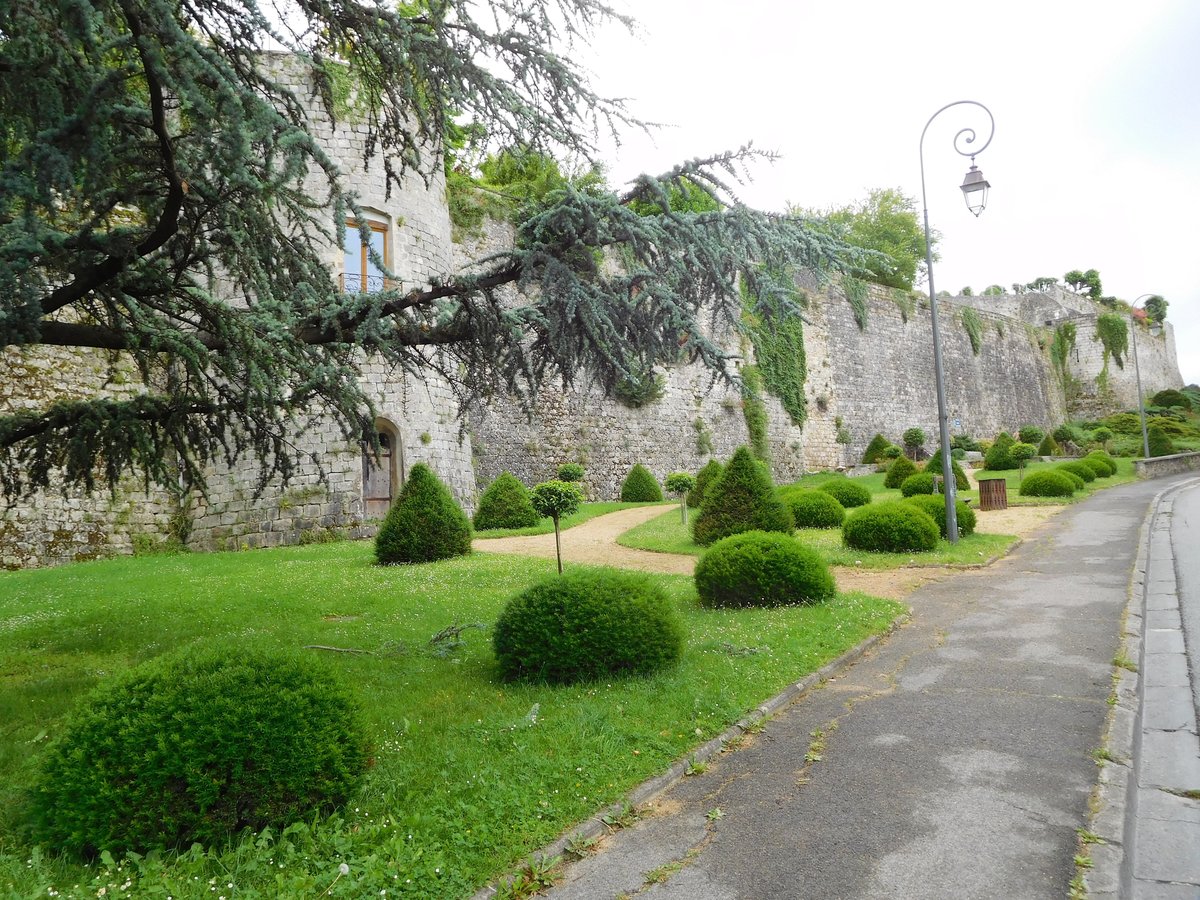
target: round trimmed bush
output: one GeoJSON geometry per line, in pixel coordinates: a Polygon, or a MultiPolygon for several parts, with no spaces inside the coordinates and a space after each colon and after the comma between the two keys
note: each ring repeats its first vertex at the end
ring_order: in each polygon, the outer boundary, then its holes
{"type": "Polygon", "coordinates": [[[754,530],[791,534],[795,527],[790,510],[776,495],[771,479],[764,465],[753,457],[749,449],[743,446],[738,448],[721,475],[706,491],[703,505],[692,526],[692,535],[697,544],[706,546],[733,534],[754,530]]]}
{"type": "Polygon", "coordinates": [[[701,508],[705,493],[710,485],[720,476],[724,468],[720,462],[715,459],[711,459],[698,472],[696,478],[696,484],[688,494],[687,505],[692,508],[701,508]]]}
{"type": "Polygon", "coordinates": [[[1031,444],[1036,447],[1044,438],[1047,433],[1039,427],[1032,425],[1024,425],[1019,428],[1018,433],[1018,440],[1021,442],[1031,444]]]}
{"type": "Polygon", "coordinates": [[[916,552],[933,550],[936,546],[939,536],[938,526],[932,517],[908,501],[889,501],[869,505],[853,511],[848,515],[843,525],[843,538],[846,545],[855,549],[880,552],[916,552]]]}
{"type": "Polygon", "coordinates": [[[794,486],[779,489],[779,497],[791,510],[796,527],[828,528],[840,526],[845,518],[845,509],[832,495],[826,492],[794,486]]]}
{"type": "MultiPolygon", "coordinates": [[[[943,538],[948,537],[947,528],[945,498],[941,495],[917,495],[909,498],[905,501],[914,505],[929,514],[935,521],[943,538]]],[[[977,522],[975,512],[963,501],[957,499],[955,503],[956,519],[960,536],[965,536],[974,533],[977,522]]]]}
{"type": "Polygon", "coordinates": [[[898,489],[906,478],[917,472],[917,466],[905,456],[898,456],[888,467],[884,482],[885,487],[891,489],[898,489]]]}
{"type": "Polygon", "coordinates": [[[35,839],[67,852],[90,856],[100,851],[170,849],[195,843],[221,845],[242,829],[278,828],[328,812],[345,803],[358,788],[370,759],[370,748],[354,696],[313,659],[237,648],[196,652],[155,660],[102,683],[67,720],[61,738],[50,748],[32,787],[35,839]]]}
{"type": "Polygon", "coordinates": [[[425,463],[417,463],[412,468],[399,496],[390,509],[375,538],[375,556],[379,564],[403,564],[427,562],[471,553],[471,523],[446,487],[425,463]]]}
{"type": "Polygon", "coordinates": [[[635,464],[630,471],[622,485],[619,498],[623,502],[659,502],[663,500],[662,491],[657,481],[649,470],[641,464],[635,464]]]}
{"type": "Polygon", "coordinates": [[[865,505],[870,503],[872,498],[871,492],[864,486],[848,478],[835,478],[821,484],[817,489],[833,496],[843,507],[848,509],[865,505]]]}
{"type": "Polygon", "coordinates": [[[1064,470],[1060,467],[1053,469],[1068,478],[1076,492],[1084,489],[1086,484],[1082,478],[1070,471],[1064,470]]]}
{"type": "Polygon", "coordinates": [[[501,473],[488,487],[481,496],[473,522],[475,529],[508,528],[523,528],[536,525],[542,517],[533,509],[528,490],[513,474],[506,471],[501,473]]]}
{"type": "Polygon", "coordinates": [[[901,485],[901,493],[906,498],[918,495],[933,495],[934,481],[933,473],[926,472],[920,472],[906,478],[901,485]]]}
{"type": "MultiPolygon", "coordinates": [[[[965,491],[970,489],[970,484],[964,470],[953,454],[957,449],[952,452],[952,473],[955,480],[956,490],[965,491]]],[[[942,475],[942,457],[940,447],[926,463],[923,471],[933,475],[942,475]]]]}
{"type": "Polygon", "coordinates": [[[758,607],[821,602],[832,598],[836,593],[836,585],[827,565],[817,552],[782,534],[751,531],[725,538],[713,545],[699,560],[695,569],[695,580],[701,604],[707,607],[758,607]]]}
{"type": "Polygon", "coordinates": [[[1107,462],[1098,458],[1086,456],[1077,461],[1081,464],[1091,469],[1097,478],[1105,478],[1110,477],[1110,468],[1107,462]]]}
{"type": "Polygon", "coordinates": [[[662,588],[644,575],[609,569],[568,573],[543,580],[510,599],[495,625],[493,646],[503,677],[563,684],[619,675],[650,673],[677,661],[683,651],[684,631],[680,616],[662,588]]]}
{"type": "Polygon", "coordinates": [[[1075,489],[1073,483],[1069,480],[1067,471],[1058,471],[1054,469],[1045,469],[1026,475],[1021,484],[1019,492],[1021,496],[1054,497],[1067,497],[1072,495],[1075,489]]]}
{"type": "Polygon", "coordinates": [[[582,464],[576,462],[574,463],[566,463],[559,466],[556,475],[557,480],[565,482],[578,482],[582,480],[585,474],[585,470],[582,464]]]}
{"type": "Polygon", "coordinates": [[[1096,474],[1094,470],[1079,460],[1075,460],[1059,464],[1056,468],[1065,471],[1071,472],[1084,480],[1085,483],[1090,483],[1096,479],[1096,474]]]}
{"type": "Polygon", "coordinates": [[[1105,463],[1108,468],[1108,474],[1111,476],[1117,474],[1117,466],[1115,460],[1106,452],[1102,450],[1093,450],[1086,455],[1085,459],[1098,459],[1105,463]]]}

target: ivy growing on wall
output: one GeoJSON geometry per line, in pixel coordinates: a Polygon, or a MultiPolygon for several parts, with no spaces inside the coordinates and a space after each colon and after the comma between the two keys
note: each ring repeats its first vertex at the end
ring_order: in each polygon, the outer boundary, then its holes
{"type": "Polygon", "coordinates": [[[865,330],[868,319],[867,301],[869,294],[869,289],[866,282],[852,276],[845,276],[842,283],[843,289],[847,300],[853,311],[856,322],[860,330],[865,330]]]}
{"type": "Polygon", "coordinates": [[[1108,360],[1110,356],[1117,364],[1119,368],[1123,368],[1123,358],[1128,349],[1128,332],[1125,317],[1114,313],[1104,313],[1097,317],[1096,324],[1096,332],[1094,340],[1098,340],[1102,343],[1104,351],[1104,370],[1107,371],[1108,360]]]}
{"type": "Polygon", "coordinates": [[[754,311],[746,286],[743,281],[742,289],[745,320],[757,363],[756,367],[768,392],[778,398],[794,424],[800,428],[806,422],[807,410],[804,389],[806,378],[806,358],[803,335],[803,322],[799,315],[782,310],[778,299],[759,300],[760,308],[766,306],[771,315],[765,318],[754,311]]]}
{"type": "Polygon", "coordinates": [[[966,307],[961,310],[961,320],[965,331],[967,332],[974,355],[978,356],[982,344],[983,324],[978,312],[974,308],[966,307]]]}
{"type": "Polygon", "coordinates": [[[1078,395],[1078,384],[1070,373],[1068,363],[1070,353],[1075,349],[1077,332],[1076,325],[1070,321],[1056,327],[1048,349],[1052,365],[1059,378],[1064,390],[1064,398],[1069,409],[1078,395]]]}
{"type": "Polygon", "coordinates": [[[744,365],[741,370],[743,386],[743,414],[749,435],[750,447],[755,456],[770,467],[770,449],[767,430],[768,418],[765,406],[762,400],[762,393],[764,386],[762,374],[756,365],[744,365]]]}
{"type": "Polygon", "coordinates": [[[914,312],[916,303],[917,295],[913,292],[895,288],[890,291],[890,295],[893,301],[900,310],[902,321],[906,324],[914,312]]]}

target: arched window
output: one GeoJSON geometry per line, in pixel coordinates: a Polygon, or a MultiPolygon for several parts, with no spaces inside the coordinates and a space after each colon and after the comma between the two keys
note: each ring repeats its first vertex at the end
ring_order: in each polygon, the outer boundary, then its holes
{"type": "Polygon", "coordinates": [[[384,517],[398,493],[405,477],[403,453],[398,430],[394,424],[385,419],[376,419],[375,424],[379,445],[379,455],[377,459],[369,444],[365,441],[362,458],[364,514],[365,519],[380,519],[384,517]]]}

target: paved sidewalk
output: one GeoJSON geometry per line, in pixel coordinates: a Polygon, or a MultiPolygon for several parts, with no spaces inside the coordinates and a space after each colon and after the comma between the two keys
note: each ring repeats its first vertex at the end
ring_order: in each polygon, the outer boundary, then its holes
{"type": "Polygon", "coordinates": [[[556,898],[614,898],[624,894],[658,898],[1063,898],[1076,871],[1073,862],[1097,772],[1093,751],[1100,746],[1109,709],[1112,670],[1142,521],[1152,498],[1170,483],[1166,479],[1105,490],[1058,516],[1010,557],[987,569],[926,586],[911,595],[914,621],[847,671],[794,704],[738,751],[720,756],[706,774],[686,779],[665,794],[645,819],[607,838],[601,851],[569,866],[562,882],[548,894],[556,898]]]}

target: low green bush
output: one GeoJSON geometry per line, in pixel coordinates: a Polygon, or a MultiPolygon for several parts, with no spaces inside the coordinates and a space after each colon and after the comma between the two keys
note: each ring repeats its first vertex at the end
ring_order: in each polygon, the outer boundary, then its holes
{"type": "Polygon", "coordinates": [[[692,508],[698,508],[702,506],[704,496],[707,489],[720,475],[724,468],[718,460],[710,459],[697,473],[695,486],[688,492],[687,505],[692,508]]]}
{"type": "Polygon", "coordinates": [[[370,749],[355,697],[311,658],[226,647],[154,660],[103,681],[71,715],[43,761],[31,791],[35,839],[62,851],[88,856],[104,851],[186,848],[189,844],[222,845],[243,829],[281,828],[335,810],[355,793],[369,763],[370,749]]]}
{"type": "Polygon", "coordinates": [[[1025,476],[1020,486],[1019,492],[1021,496],[1046,497],[1070,497],[1074,492],[1074,486],[1067,476],[1069,472],[1052,469],[1043,469],[1025,476]]]}
{"type": "Polygon", "coordinates": [[[877,433],[868,445],[861,460],[863,464],[870,464],[878,462],[884,459],[884,452],[893,444],[882,435],[877,433]]]}
{"type": "Polygon", "coordinates": [[[891,489],[898,489],[906,478],[917,472],[917,466],[905,456],[898,456],[888,467],[884,482],[885,487],[891,489]]]}
{"type": "Polygon", "coordinates": [[[646,674],[673,664],[682,655],[684,632],[681,617],[661,587],[640,574],[608,569],[593,569],[552,577],[537,583],[511,599],[497,621],[492,645],[503,677],[553,683],[570,683],[623,675],[646,674]]]}
{"type": "Polygon", "coordinates": [[[1016,442],[1007,432],[1001,432],[986,452],[984,462],[984,469],[992,471],[1018,469],[1018,462],[1012,457],[1010,450],[1016,442]]]}
{"type": "Polygon", "coordinates": [[[718,479],[707,488],[702,507],[692,526],[693,539],[700,545],[707,546],[730,535],[753,530],[784,533],[790,535],[795,528],[790,509],[777,497],[768,470],[744,446],[738,448],[718,479]]]}
{"type": "Polygon", "coordinates": [[[481,496],[473,521],[475,529],[510,528],[523,528],[535,525],[540,521],[541,517],[533,508],[528,491],[522,483],[510,472],[502,472],[488,487],[481,496]]]}
{"type": "Polygon", "coordinates": [[[826,492],[794,486],[779,489],[778,496],[790,508],[796,527],[828,528],[841,526],[845,516],[845,509],[832,495],[826,492]]]}
{"type": "Polygon", "coordinates": [[[1108,475],[1111,476],[1116,474],[1118,470],[1115,460],[1107,452],[1098,449],[1088,453],[1085,459],[1099,460],[1105,464],[1108,469],[1108,475]]]}
{"type": "Polygon", "coordinates": [[[1186,395],[1175,389],[1166,389],[1158,392],[1150,398],[1150,404],[1154,406],[1165,407],[1180,407],[1186,410],[1190,410],[1192,406],[1191,402],[1186,395]]]}
{"type": "Polygon", "coordinates": [[[1150,457],[1174,455],[1177,451],[1171,439],[1160,425],[1150,425],[1147,432],[1150,457]]]}
{"type": "Polygon", "coordinates": [[[872,498],[870,490],[863,485],[848,478],[835,478],[820,484],[817,489],[833,496],[844,508],[848,509],[869,504],[872,498]]]}
{"type": "MultiPolygon", "coordinates": [[[[957,491],[965,491],[970,489],[970,483],[961,464],[954,458],[952,450],[952,471],[957,491]]],[[[942,457],[940,447],[925,464],[923,471],[933,475],[942,475],[942,457]]]]}
{"type": "Polygon", "coordinates": [[[1083,479],[1085,483],[1090,483],[1096,479],[1096,472],[1090,467],[1086,465],[1080,460],[1073,460],[1071,461],[1062,463],[1056,466],[1057,469],[1070,472],[1083,479]]]}
{"type": "Polygon", "coordinates": [[[1019,428],[1018,433],[1018,440],[1021,442],[1031,444],[1036,447],[1044,438],[1047,433],[1039,427],[1032,425],[1024,425],[1019,428]]]}
{"type": "Polygon", "coordinates": [[[818,552],[783,534],[751,531],[729,537],[715,543],[696,563],[695,580],[701,604],[708,607],[751,607],[820,602],[836,596],[836,585],[827,565],[818,552]]]}
{"type": "Polygon", "coordinates": [[[1053,456],[1059,454],[1059,448],[1052,434],[1047,433],[1038,446],[1037,451],[1037,456],[1053,456]]]}
{"type": "MultiPolygon", "coordinates": [[[[943,538],[947,537],[947,522],[945,500],[944,495],[933,495],[927,496],[919,495],[908,498],[905,502],[911,503],[931,516],[936,523],[943,538]]],[[[955,500],[955,510],[958,530],[960,536],[966,536],[974,533],[977,522],[976,513],[965,501],[955,500]]]]}
{"type": "Polygon", "coordinates": [[[1105,478],[1110,477],[1111,473],[1110,466],[1105,460],[1097,458],[1084,456],[1078,462],[1091,469],[1097,478],[1105,478]]]}
{"type": "Polygon", "coordinates": [[[472,531],[470,522],[446,487],[425,463],[417,463],[412,468],[400,494],[391,507],[376,536],[375,553],[377,562],[384,565],[422,563],[470,553],[472,531]]]}
{"type": "Polygon", "coordinates": [[[582,480],[585,474],[585,469],[583,465],[579,463],[566,463],[559,466],[556,475],[557,480],[565,482],[578,482],[582,480]]]}
{"type": "Polygon", "coordinates": [[[663,496],[660,485],[649,470],[641,464],[635,464],[626,477],[621,487],[620,498],[621,502],[659,502],[663,500],[663,496]]]}
{"type": "Polygon", "coordinates": [[[1075,491],[1081,491],[1086,487],[1086,483],[1082,478],[1070,471],[1065,470],[1059,467],[1057,467],[1053,470],[1063,475],[1070,481],[1075,491]]]}
{"type": "Polygon", "coordinates": [[[917,495],[933,495],[934,483],[934,477],[932,473],[926,472],[919,472],[905,479],[900,488],[902,495],[907,498],[917,495]]]}
{"type": "Polygon", "coordinates": [[[847,546],[859,550],[881,552],[918,552],[932,550],[936,547],[939,535],[938,526],[932,517],[907,501],[888,501],[872,504],[852,511],[847,517],[843,525],[843,540],[847,546]]]}

